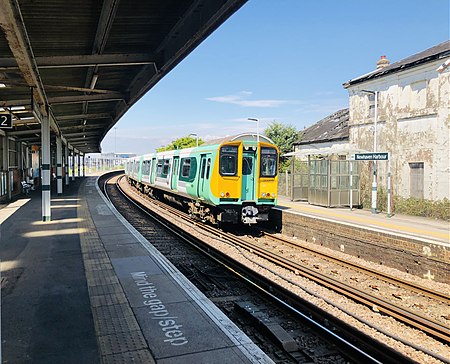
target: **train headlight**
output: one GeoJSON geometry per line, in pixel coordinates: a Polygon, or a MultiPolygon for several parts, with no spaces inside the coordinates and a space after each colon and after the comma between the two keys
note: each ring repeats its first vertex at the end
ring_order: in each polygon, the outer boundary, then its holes
{"type": "Polygon", "coordinates": [[[267,196],[266,195],[263,191],[262,196],[263,197],[267,196]]]}
{"type": "Polygon", "coordinates": [[[224,197],[225,195],[224,191],[223,193],[222,191],[220,194],[221,197],[224,197]]]}

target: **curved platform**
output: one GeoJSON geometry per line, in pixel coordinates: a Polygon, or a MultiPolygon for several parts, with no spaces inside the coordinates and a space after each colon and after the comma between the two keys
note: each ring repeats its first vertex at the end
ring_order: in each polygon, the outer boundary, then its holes
{"type": "Polygon", "coordinates": [[[52,199],[52,222],[40,222],[41,197],[39,192],[32,193],[31,198],[19,200],[0,210],[1,227],[0,246],[2,281],[2,329],[1,333],[3,362],[126,363],[271,363],[272,361],[213,304],[146,240],[118,214],[98,190],[95,177],[78,178],[63,195],[52,199]]]}

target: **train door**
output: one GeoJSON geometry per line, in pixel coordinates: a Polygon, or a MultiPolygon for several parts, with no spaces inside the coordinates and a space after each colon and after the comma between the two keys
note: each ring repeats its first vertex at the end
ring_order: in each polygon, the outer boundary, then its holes
{"type": "Polygon", "coordinates": [[[152,158],[152,162],[150,178],[150,182],[152,185],[155,184],[155,178],[157,165],[156,158],[152,158]]]}
{"type": "Polygon", "coordinates": [[[201,198],[205,198],[208,194],[209,186],[209,182],[211,171],[211,156],[206,154],[202,154],[200,160],[200,171],[198,185],[198,196],[201,198]]]}
{"type": "Polygon", "coordinates": [[[242,177],[242,198],[241,196],[242,201],[253,201],[255,196],[255,190],[254,192],[255,187],[256,159],[256,155],[255,151],[251,150],[245,150],[244,148],[243,154],[242,177]]]}
{"type": "Polygon", "coordinates": [[[177,190],[178,178],[179,170],[179,158],[178,156],[174,156],[173,159],[172,173],[171,180],[171,189],[173,190],[177,190]]]}

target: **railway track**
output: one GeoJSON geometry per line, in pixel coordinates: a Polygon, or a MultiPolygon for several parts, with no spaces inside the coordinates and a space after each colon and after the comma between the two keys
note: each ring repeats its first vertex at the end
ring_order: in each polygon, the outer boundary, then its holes
{"type": "MultiPolygon", "coordinates": [[[[157,201],[150,202],[158,206],[157,208],[195,227],[202,230],[204,234],[214,236],[227,244],[231,244],[236,248],[250,253],[287,270],[297,275],[303,276],[356,301],[393,317],[435,337],[444,342],[448,342],[449,332],[448,327],[422,316],[386,301],[366,292],[362,291],[319,272],[314,268],[307,267],[288,258],[283,254],[274,253],[275,249],[262,246],[260,242],[250,238],[243,238],[223,231],[219,231],[213,227],[198,222],[193,222],[187,214],[157,201]]],[[[388,282],[440,301],[448,305],[449,301],[446,295],[409,283],[401,282],[395,277],[383,274],[378,275],[377,279],[382,279],[388,282]]],[[[302,249],[336,262],[337,258],[330,256],[324,257],[323,253],[310,248],[300,247],[298,243],[284,239],[263,231],[260,236],[296,249],[302,249]]],[[[296,302],[291,308],[298,313],[307,306],[310,311],[312,306],[307,303],[299,304],[298,296],[294,295],[281,287],[277,292],[282,294],[286,302],[296,302]]],[[[379,272],[348,262],[339,262],[337,263],[354,270],[368,274],[375,275],[379,272]]],[[[330,317],[326,312],[321,312],[319,316],[335,325],[339,324],[334,317],[330,317]]],[[[416,346],[416,348],[444,362],[446,358],[416,346]]],[[[344,324],[342,330],[354,338],[361,334],[352,333],[352,328],[344,324]]],[[[264,283],[273,289],[274,283],[269,281],[264,283]]],[[[390,351],[387,358],[393,358],[396,354],[390,351]]],[[[387,348],[381,344],[381,351],[389,352],[387,348]]],[[[407,345],[414,345],[402,340],[407,345]]],[[[384,358],[383,363],[388,359],[384,358]]]]}

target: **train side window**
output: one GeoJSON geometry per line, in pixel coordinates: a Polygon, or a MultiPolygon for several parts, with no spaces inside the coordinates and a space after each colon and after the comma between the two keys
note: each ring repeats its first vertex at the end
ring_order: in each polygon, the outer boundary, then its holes
{"type": "Polygon", "coordinates": [[[195,157],[190,157],[188,158],[182,158],[180,163],[181,163],[179,179],[186,182],[191,182],[195,180],[197,169],[197,161],[195,157]]]}
{"type": "Polygon", "coordinates": [[[206,175],[206,179],[209,179],[210,172],[211,162],[211,158],[208,158],[207,163],[206,175]]]}
{"type": "Polygon", "coordinates": [[[143,162],[142,173],[142,174],[147,176],[148,174],[149,176],[150,170],[150,160],[147,160],[143,162]]]}
{"type": "Polygon", "coordinates": [[[275,177],[277,173],[277,166],[278,154],[275,148],[266,147],[262,147],[261,150],[261,156],[260,173],[261,177],[275,177]]]}
{"type": "Polygon", "coordinates": [[[157,171],[156,175],[159,177],[162,177],[163,167],[163,161],[162,159],[158,159],[157,166],[157,171]]]}
{"type": "Polygon", "coordinates": [[[203,179],[205,175],[205,169],[206,163],[206,159],[203,159],[201,167],[201,178],[203,179]]]}
{"type": "Polygon", "coordinates": [[[162,177],[167,177],[168,173],[169,175],[170,167],[170,161],[169,159],[165,159],[164,161],[162,173],[162,177]]]}
{"type": "Polygon", "coordinates": [[[219,170],[221,175],[230,176],[235,176],[237,173],[237,166],[238,146],[224,146],[220,149],[219,170]]]}
{"type": "Polygon", "coordinates": [[[181,161],[181,177],[185,178],[189,178],[190,174],[191,164],[191,159],[189,158],[183,158],[181,161]]]}

